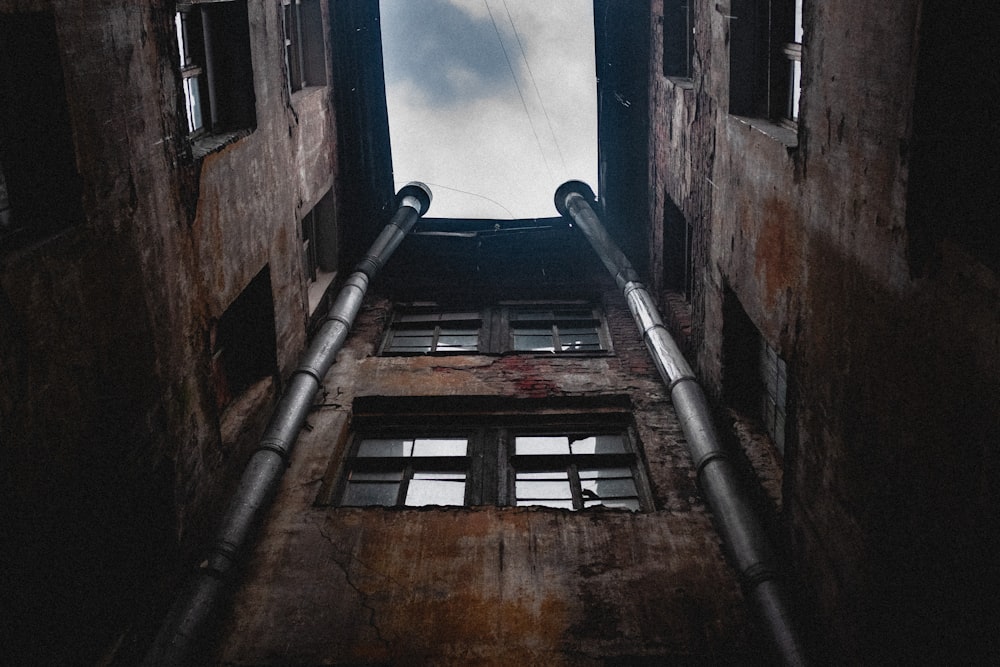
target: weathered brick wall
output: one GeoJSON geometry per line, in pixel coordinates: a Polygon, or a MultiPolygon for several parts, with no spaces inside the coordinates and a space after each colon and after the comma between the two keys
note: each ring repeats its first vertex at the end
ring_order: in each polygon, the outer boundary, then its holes
{"type": "Polygon", "coordinates": [[[444,664],[600,664],[652,658],[720,662],[748,662],[755,650],[735,576],[726,565],[707,510],[696,490],[693,470],[673,411],[620,293],[573,229],[553,233],[520,233],[515,240],[481,238],[496,262],[490,271],[486,256],[459,250],[466,241],[407,239],[388,268],[390,275],[375,285],[324,386],[323,406],[313,412],[250,564],[217,648],[216,660],[229,664],[405,662],[444,664]],[[499,408],[509,399],[542,399],[626,395],[631,402],[656,507],[641,513],[501,507],[395,509],[314,507],[321,485],[333,482],[344,454],[353,400],[363,396],[492,397],[499,408]],[[427,298],[447,296],[450,289],[516,300],[530,285],[533,298],[572,287],[600,297],[615,344],[613,354],[588,357],[520,354],[396,357],[375,357],[391,305],[389,290],[402,283],[421,283],[427,298]],[[552,251],[574,271],[572,282],[546,271],[552,251]]]}
{"type": "Polygon", "coordinates": [[[290,98],[285,87],[279,3],[248,2],[257,122],[252,134],[198,161],[188,153],[178,74],[174,3],[52,2],[1,0],[0,13],[49,11],[54,17],[78,171],[82,180],[84,222],[31,245],[0,251],[0,454],[3,458],[4,562],[11,587],[1,622],[14,644],[3,649],[10,662],[90,662],[117,643],[124,655],[136,650],[128,629],[155,623],[180,568],[217,520],[220,505],[261,425],[260,419],[305,340],[305,296],[297,218],[333,186],[336,143],[329,89],[312,89],[290,98]],[[251,417],[224,437],[209,375],[211,325],[263,267],[269,265],[275,319],[278,371],[238,407],[251,417]]]}
{"type": "MultiPolygon", "coordinates": [[[[845,662],[950,660],[958,654],[980,659],[995,648],[982,632],[997,620],[976,587],[997,585],[989,563],[995,552],[998,414],[993,397],[997,396],[999,283],[995,272],[958,245],[942,241],[934,247],[935,268],[913,271],[906,206],[911,112],[918,49],[918,1],[881,6],[857,1],[805,2],[802,113],[794,143],[769,124],[727,115],[731,4],[697,5],[694,78],[688,88],[662,77],[662,31],[656,26],[663,2],[651,0],[650,117],[651,265],[656,266],[664,191],[695,222],[697,247],[693,329],[699,370],[712,392],[720,397],[727,370],[723,363],[723,297],[729,287],[765,340],[788,362],[793,417],[783,464],[784,533],[821,641],[836,647],[845,662]]],[[[759,450],[747,450],[762,479],[774,489],[774,476],[759,450]]]]}

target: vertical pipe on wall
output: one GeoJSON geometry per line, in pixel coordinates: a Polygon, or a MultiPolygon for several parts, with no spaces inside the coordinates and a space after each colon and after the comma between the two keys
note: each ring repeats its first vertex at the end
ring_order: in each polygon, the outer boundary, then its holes
{"type": "Polygon", "coordinates": [[[259,523],[269,507],[291,455],[295,441],[312,406],[316,393],[342,345],[359,310],[369,283],[430,204],[432,195],[426,184],[413,182],[403,187],[397,195],[398,209],[343,286],[330,310],[326,321],[317,333],[302,358],[276,408],[255,452],[248,463],[210,551],[169,612],[143,664],[148,667],[184,666],[194,663],[207,623],[214,615],[238,558],[245,553],[250,533],[259,523]]]}
{"type": "Polygon", "coordinates": [[[768,631],[779,656],[786,665],[806,665],[801,639],[795,629],[786,592],[780,579],[777,561],[761,520],[756,513],[737,468],[723,447],[715,429],[707,400],[692,370],[662,321],[654,301],[625,256],[607,233],[591,206],[596,197],[590,187],[579,181],[570,181],[557,188],[554,202],[560,214],[573,220],[586,237],[624,294],[629,308],[663,380],[667,384],[695,466],[700,487],[714,514],[722,538],[748,598],[762,624],[768,631]]]}

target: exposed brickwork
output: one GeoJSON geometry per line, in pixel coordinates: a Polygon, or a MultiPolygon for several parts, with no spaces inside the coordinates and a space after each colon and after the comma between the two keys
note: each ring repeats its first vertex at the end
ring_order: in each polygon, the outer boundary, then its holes
{"type": "MultiPolygon", "coordinates": [[[[974,634],[996,621],[996,614],[971,601],[982,597],[975,580],[987,581],[998,527],[994,506],[1000,428],[996,408],[983,406],[981,397],[998,395],[997,273],[976,259],[991,255],[942,242],[929,251],[926,236],[907,238],[906,216],[927,221],[923,211],[907,211],[911,102],[917,74],[915,54],[922,48],[945,48],[946,41],[920,38],[917,0],[879,7],[856,0],[804,3],[803,89],[797,137],[764,122],[728,116],[729,56],[735,5],[696,5],[694,75],[689,85],[662,77],[662,1],[651,0],[650,101],[650,251],[653,283],[657,286],[664,199],[667,194],[695,226],[696,287],[690,324],[700,373],[712,395],[719,397],[728,370],[723,363],[723,293],[730,288],[762,335],[788,363],[790,419],[784,461],[774,458],[743,419],[733,419],[748,462],[773,502],[783,497],[784,546],[792,555],[807,607],[816,612],[816,631],[846,662],[897,661],[949,661],[963,653],[981,659],[997,647],[974,634]],[[908,262],[938,257],[937,273],[913,277],[908,262]]],[[[980,201],[932,216],[942,236],[977,226],[955,211],[980,207],[980,201]]],[[[917,109],[923,118],[953,118],[950,102],[939,109],[917,109]]],[[[910,199],[940,207],[941,197],[925,190],[910,199]]],[[[942,9],[955,24],[947,29],[935,21],[934,34],[960,29],[963,19],[942,9]]],[[[929,74],[951,81],[958,68],[951,64],[929,74]]],[[[995,13],[984,4],[969,11],[981,21],[995,13]]],[[[931,99],[942,94],[939,85],[923,92],[931,99]]],[[[941,168],[933,158],[921,177],[941,168]]],[[[924,65],[951,60],[924,56],[924,65]]]]}
{"type": "MultiPolygon", "coordinates": [[[[520,354],[399,357],[372,356],[385,329],[390,299],[373,293],[326,383],[327,396],[339,406],[315,412],[280,496],[274,517],[254,555],[250,571],[219,645],[218,660],[234,664],[255,664],[288,644],[288,633],[271,631],[277,618],[294,618],[295,657],[302,662],[320,662],[333,655],[346,662],[366,661],[501,664],[595,664],[638,656],[745,661],[753,650],[735,576],[729,570],[696,487],[690,460],[666,393],[619,291],[586,247],[573,261],[585,282],[557,287],[567,294],[570,287],[600,297],[614,345],[614,353],[591,356],[520,354]],[[562,510],[483,507],[409,510],[313,508],[320,477],[331,483],[344,452],[332,448],[349,417],[352,399],[363,396],[488,396],[500,407],[505,399],[625,395],[630,399],[656,509],[636,515],[608,510],[574,514],[562,510]]],[[[518,279],[501,273],[476,277],[492,286],[493,293],[512,299],[519,297],[518,279]]],[[[526,240],[535,255],[567,248],[568,237],[526,240]]],[[[478,264],[450,265],[456,283],[478,264]]],[[[406,256],[388,269],[386,284],[393,284],[392,273],[406,268],[406,256]]],[[[449,285],[441,283],[433,294],[444,299],[449,285]]],[[[430,266],[438,263],[433,253],[422,258],[430,266]]],[[[432,253],[434,245],[420,242],[421,250],[432,253]]]]}
{"type": "Polygon", "coordinates": [[[174,585],[212,529],[280,387],[305,341],[305,291],[296,218],[334,184],[335,129],[329,88],[314,88],[290,98],[284,85],[279,3],[249,2],[257,124],[254,132],[201,159],[192,159],[184,128],[173,3],[67,2],[0,0],[0,20],[11,12],[52,12],[56,28],[76,166],[82,182],[85,222],[30,246],[0,250],[0,448],[3,460],[4,557],[9,583],[2,618],[7,663],[96,663],[105,654],[130,663],[175,590],[174,585]],[[221,414],[211,388],[209,333],[214,322],[264,266],[269,266],[279,373],[221,414]]]}

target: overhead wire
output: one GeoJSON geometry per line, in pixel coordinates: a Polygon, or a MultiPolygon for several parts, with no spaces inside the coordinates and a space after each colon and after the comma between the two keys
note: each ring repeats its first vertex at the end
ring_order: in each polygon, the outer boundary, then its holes
{"type": "Polygon", "coordinates": [[[557,150],[562,167],[564,176],[569,176],[568,171],[562,151],[557,137],[554,131],[551,120],[537,84],[534,76],[516,25],[511,14],[506,0],[501,0],[512,28],[532,85],[538,99],[550,133],[557,150]]]}
{"type": "MultiPolygon", "coordinates": [[[[422,182],[429,186],[437,187],[472,196],[488,201],[503,209],[512,219],[516,219],[517,217],[513,212],[501,203],[487,196],[477,193],[441,184],[423,180],[422,182]]],[[[404,181],[399,181],[406,183],[405,179],[404,181]]]]}
{"type": "Polygon", "coordinates": [[[482,0],[486,7],[495,30],[503,53],[526,115],[529,125],[550,178],[554,178],[551,167],[546,156],[527,105],[519,82],[514,70],[508,53],[503,41],[500,30],[489,4],[488,0],[482,0]]]}

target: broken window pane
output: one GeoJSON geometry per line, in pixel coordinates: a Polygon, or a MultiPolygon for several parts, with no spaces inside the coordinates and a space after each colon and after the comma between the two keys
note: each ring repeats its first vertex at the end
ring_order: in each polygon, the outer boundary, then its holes
{"type": "Polygon", "coordinates": [[[555,435],[553,436],[517,436],[515,439],[515,454],[522,455],[561,454],[570,454],[569,438],[565,436],[555,435]]]}
{"type": "Polygon", "coordinates": [[[408,457],[412,455],[413,444],[413,440],[397,439],[366,439],[361,441],[358,448],[358,457],[408,457]]]}
{"type": "Polygon", "coordinates": [[[625,442],[621,435],[597,435],[574,439],[570,444],[571,453],[576,454],[589,454],[622,453],[626,452],[625,442]]]}
{"type": "Polygon", "coordinates": [[[462,472],[415,472],[409,484],[404,505],[412,506],[439,505],[461,506],[465,504],[465,483],[466,475],[462,472]]]}
{"type": "Polygon", "coordinates": [[[518,351],[536,351],[555,352],[555,345],[552,336],[551,331],[541,334],[517,331],[514,335],[514,349],[518,351]]]}
{"type": "Polygon", "coordinates": [[[373,505],[392,506],[396,504],[402,473],[397,471],[381,472],[363,472],[353,471],[350,475],[342,504],[348,506],[368,506],[373,505]]]}
{"type": "Polygon", "coordinates": [[[638,498],[619,498],[617,499],[584,500],[584,508],[588,508],[600,506],[619,509],[627,509],[633,511],[639,511],[640,505],[638,498]]]}
{"type": "Polygon", "coordinates": [[[467,446],[468,440],[464,438],[426,438],[414,440],[413,456],[465,456],[467,452],[467,446]]]}

